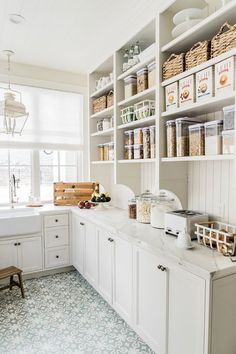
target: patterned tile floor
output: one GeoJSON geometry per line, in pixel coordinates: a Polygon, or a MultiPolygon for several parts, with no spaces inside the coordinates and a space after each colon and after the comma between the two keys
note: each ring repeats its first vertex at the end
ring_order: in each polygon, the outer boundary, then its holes
{"type": "Polygon", "coordinates": [[[124,353],[133,354],[144,353],[153,354],[150,348],[145,344],[85,280],[77,272],[73,271],[31,280],[24,281],[27,296],[25,300],[21,298],[19,289],[14,286],[12,293],[8,290],[0,292],[0,354],[61,354],[68,353],[87,354],[91,353],[98,354],[110,353],[115,354],[124,353]]]}

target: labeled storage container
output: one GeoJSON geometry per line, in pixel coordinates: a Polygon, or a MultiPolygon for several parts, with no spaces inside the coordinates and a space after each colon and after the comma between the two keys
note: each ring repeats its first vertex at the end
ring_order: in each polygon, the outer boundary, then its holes
{"type": "Polygon", "coordinates": [[[175,82],[165,87],[165,103],[166,111],[167,111],[178,108],[178,82],[175,82]]]}
{"type": "Polygon", "coordinates": [[[213,68],[212,66],[197,73],[196,74],[196,100],[197,102],[210,98],[214,96],[213,74],[213,68]]]}
{"type": "Polygon", "coordinates": [[[234,92],[235,86],[236,60],[236,56],[233,56],[227,59],[226,59],[215,65],[215,96],[219,96],[223,94],[225,95],[226,94],[234,92]]]}
{"type": "Polygon", "coordinates": [[[128,210],[129,218],[132,219],[136,219],[136,198],[134,198],[128,201],[128,210]]]}
{"type": "Polygon", "coordinates": [[[223,121],[221,120],[214,120],[216,121],[212,121],[205,123],[205,155],[217,155],[222,153],[222,139],[223,121]]]}
{"type": "Polygon", "coordinates": [[[153,100],[144,100],[134,105],[134,109],[135,115],[138,120],[149,117],[155,115],[155,101],[153,100]]]}
{"type": "Polygon", "coordinates": [[[148,190],[147,190],[138,197],[137,197],[136,201],[137,205],[137,221],[143,223],[150,223],[151,211],[151,206],[152,200],[154,197],[154,195],[148,190]]]}
{"type": "Polygon", "coordinates": [[[179,106],[190,105],[195,102],[195,90],[194,79],[194,75],[190,75],[184,78],[179,81],[179,106]]]}
{"type": "Polygon", "coordinates": [[[142,128],[137,128],[133,130],[134,134],[134,144],[143,144],[143,135],[142,128]]]}
{"type": "Polygon", "coordinates": [[[124,132],[125,140],[125,144],[123,145],[133,145],[134,143],[134,131],[132,130],[128,130],[130,131],[126,131],[124,132]]]}
{"type": "Polygon", "coordinates": [[[177,153],[177,157],[189,156],[189,126],[195,124],[199,122],[190,119],[186,117],[187,118],[180,118],[176,119],[176,137],[177,147],[176,151],[177,153]]]}
{"type": "Polygon", "coordinates": [[[143,92],[144,90],[148,89],[148,70],[146,67],[141,69],[137,72],[137,93],[143,92]]]}
{"type": "Polygon", "coordinates": [[[148,64],[148,87],[150,88],[154,86],[155,86],[156,82],[156,63],[154,60],[152,63],[148,64]]]}
{"type": "Polygon", "coordinates": [[[136,120],[136,117],[134,111],[134,106],[130,106],[128,107],[127,107],[123,109],[121,109],[121,120],[123,124],[129,123],[136,120]]]}
{"type": "Polygon", "coordinates": [[[233,105],[229,106],[227,106],[223,108],[224,115],[223,124],[223,129],[226,130],[234,130],[235,128],[235,106],[233,105]]]}
{"type": "Polygon", "coordinates": [[[176,157],[176,124],[175,120],[171,120],[166,122],[166,128],[167,146],[167,157],[176,157]]]}
{"type": "Polygon", "coordinates": [[[98,159],[99,161],[103,161],[104,159],[104,144],[99,144],[98,147],[98,159]]]}
{"type": "Polygon", "coordinates": [[[137,79],[136,75],[130,75],[124,79],[125,91],[124,89],[125,95],[125,99],[126,99],[136,94],[137,92],[137,79]]]}
{"type": "Polygon", "coordinates": [[[134,158],[134,146],[132,145],[125,145],[124,150],[124,159],[126,159],[130,160],[134,158]]]}
{"type": "Polygon", "coordinates": [[[113,161],[114,159],[114,142],[110,142],[109,144],[108,142],[108,152],[109,158],[107,159],[113,161]]]}
{"type": "Polygon", "coordinates": [[[150,148],[151,150],[150,141],[150,131],[149,127],[146,127],[142,129],[143,135],[143,158],[146,159],[150,158],[151,156],[151,152],[150,148]]]}
{"type": "Polygon", "coordinates": [[[150,147],[151,153],[150,151],[151,156],[150,156],[153,160],[156,156],[156,128],[155,126],[151,126],[149,127],[150,133],[150,147]]]}
{"type": "Polygon", "coordinates": [[[135,144],[134,146],[133,144],[134,152],[134,159],[143,159],[143,144],[135,144]]]}
{"type": "Polygon", "coordinates": [[[225,130],[227,131],[222,131],[222,138],[223,154],[234,154],[235,152],[235,130],[225,130]]]}
{"type": "Polygon", "coordinates": [[[204,124],[196,124],[189,126],[189,155],[192,156],[200,156],[205,154],[205,131],[204,124]]]}

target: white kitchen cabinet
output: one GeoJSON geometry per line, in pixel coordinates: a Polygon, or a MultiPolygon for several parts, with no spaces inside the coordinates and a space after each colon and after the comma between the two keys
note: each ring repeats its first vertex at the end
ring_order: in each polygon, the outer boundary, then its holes
{"type": "Polygon", "coordinates": [[[95,225],[90,222],[88,222],[84,221],[84,225],[82,225],[85,229],[85,243],[84,264],[84,276],[90,284],[96,288],[97,288],[98,280],[98,234],[97,234],[95,225]]]}
{"type": "Polygon", "coordinates": [[[84,263],[85,243],[85,231],[86,233],[85,226],[85,220],[80,217],[76,215],[73,215],[72,224],[73,229],[72,234],[72,263],[75,268],[83,275],[84,273],[84,263]]]}
{"type": "Polygon", "coordinates": [[[168,301],[169,305],[168,328],[168,354],[174,354],[178,353],[185,354],[203,354],[204,352],[205,315],[205,303],[206,297],[205,293],[206,289],[205,280],[179,268],[172,266],[169,272],[169,292],[168,301]]]}
{"type": "Polygon", "coordinates": [[[6,267],[12,265],[16,266],[23,270],[24,273],[28,273],[42,270],[42,243],[41,236],[34,236],[30,237],[25,237],[17,238],[6,240],[0,240],[0,268],[6,267]]]}
{"type": "Polygon", "coordinates": [[[160,259],[152,254],[138,247],[134,247],[134,290],[135,318],[135,328],[137,332],[151,347],[156,353],[161,354],[167,353],[166,348],[167,305],[168,270],[165,266],[164,262],[160,259]]]}

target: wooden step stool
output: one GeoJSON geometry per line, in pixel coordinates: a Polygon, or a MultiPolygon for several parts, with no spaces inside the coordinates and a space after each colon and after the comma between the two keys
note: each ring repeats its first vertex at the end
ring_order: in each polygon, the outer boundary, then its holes
{"type": "Polygon", "coordinates": [[[10,277],[10,281],[9,285],[4,286],[0,288],[0,292],[2,290],[8,289],[8,287],[11,291],[13,286],[18,286],[21,290],[22,299],[23,298],[25,298],[23,283],[22,278],[22,270],[14,266],[12,266],[2,269],[0,269],[0,280],[10,277]],[[19,282],[15,281],[14,279],[14,275],[17,275],[19,280],[19,282]]]}

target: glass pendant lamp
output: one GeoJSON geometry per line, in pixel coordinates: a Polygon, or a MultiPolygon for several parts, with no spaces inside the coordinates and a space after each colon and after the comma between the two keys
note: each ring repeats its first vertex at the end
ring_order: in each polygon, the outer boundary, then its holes
{"type": "Polygon", "coordinates": [[[0,98],[0,133],[9,134],[13,136],[17,134],[21,135],[24,128],[29,115],[26,110],[26,108],[22,101],[21,93],[15,90],[11,89],[10,78],[10,58],[15,53],[9,50],[5,50],[4,52],[7,56],[8,68],[8,88],[1,88],[3,92],[3,97],[0,98]]]}

